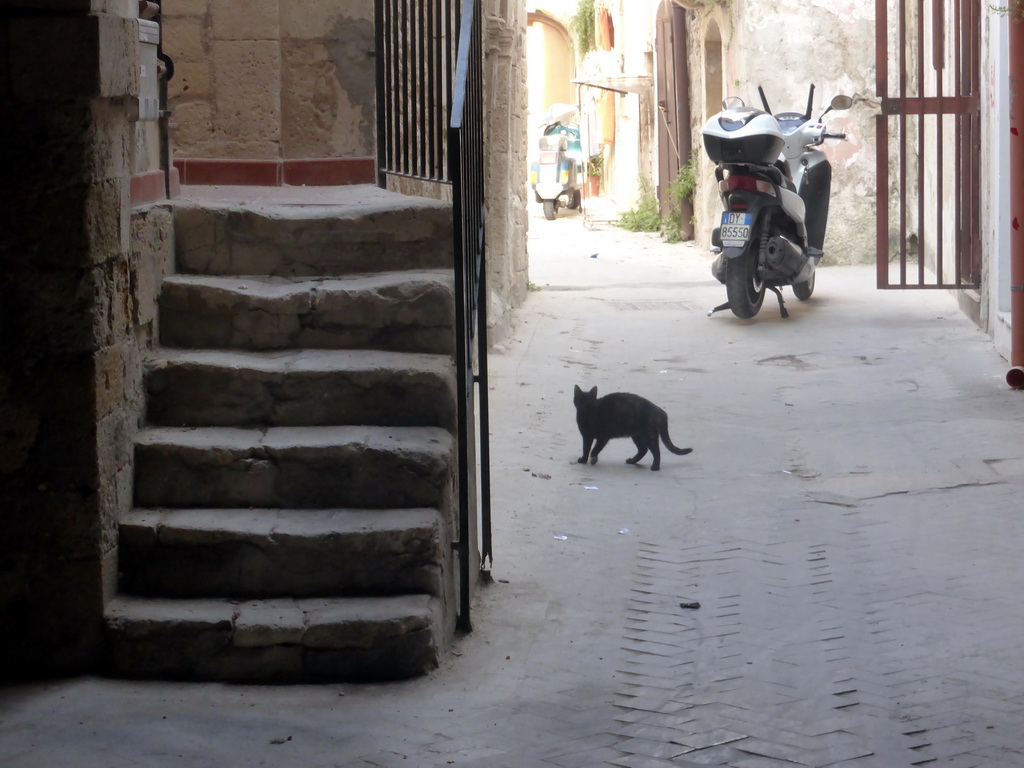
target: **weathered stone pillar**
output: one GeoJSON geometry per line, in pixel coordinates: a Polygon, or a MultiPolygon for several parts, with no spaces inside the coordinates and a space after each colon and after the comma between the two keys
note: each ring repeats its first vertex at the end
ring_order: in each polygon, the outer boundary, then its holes
{"type": "Polygon", "coordinates": [[[124,393],[140,390],[138,356],[132,337],[133,273],[129,264],[130,117],[137,108],[138,70],[136,4],[127,0],[10,0],[0,7],[0,162],[6,182],[0,186],[0,331],[4,353],[0,376],[0,582],[1,669],[15,674],[64,673],[93,667],[100,645],[106,560],[106,589],[112,587],[116,507],[131,503],[130,440],[137,418],[124,393]]]}
{"type": "Polygon", "coordinates": [[[526,14],[524,5],[503,0],[485,0],[485,64],[484,77],[486,126],[485,151],[488,161],[487,176],[487,229],[488,287],[491,300],[488,309],[490,342],[499,342],[508,331],[511,310],[524,301],[528,284],[528,257],[526,243],[528,223],[526,206],[527,140],[528,99],[526,69],[526,14]]]}

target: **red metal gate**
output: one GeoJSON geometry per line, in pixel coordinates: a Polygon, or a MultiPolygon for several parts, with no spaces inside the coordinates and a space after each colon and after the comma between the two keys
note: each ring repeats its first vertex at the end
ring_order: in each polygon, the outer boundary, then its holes
{"type": "Polygon", "coordinates": [[[876,0],[876,74],[882,112],[877,121],[877,282],[879,288],[919,289],[928,288],[957,289],[980,287],[981,268],[980,207],[980,112],[979,77],[980,15],[983,4],[976,0],[876,0]]]}

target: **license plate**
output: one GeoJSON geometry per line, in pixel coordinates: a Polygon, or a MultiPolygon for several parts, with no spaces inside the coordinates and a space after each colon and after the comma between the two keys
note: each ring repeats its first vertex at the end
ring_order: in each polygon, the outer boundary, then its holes
{"type": "Polygon", "coordinates": [[[722,214],[720,234],[722,245],[726,247],[742,247],[749,240],[752,220],[752,215],[747,213],[739,213],[723,212],[722,214]]]}

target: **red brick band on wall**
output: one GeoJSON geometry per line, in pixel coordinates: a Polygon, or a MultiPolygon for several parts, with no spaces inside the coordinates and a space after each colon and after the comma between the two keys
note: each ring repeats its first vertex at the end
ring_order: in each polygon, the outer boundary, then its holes
{"type": "Polygon", "coordinates": [[[180,174],[180,183],[186,185],[241,185],[264,186],[327,186],[376,183],[374,158],[341,158],[274,160],[254,160],[187,158],[173,161],[180,174]]]}
{"type": "MultiPolygon", "coordinates": [[[[167,193],[165,187],[165,176],[163,171],[157,170],[139,173],[132,176],[130,182],[130,205],[135,206],[161,201],[167,198],[167,193]]],[[[180,192],[180,175],[177,168],[171,168],[171,182],[170,197],[176,197],[180,192]]]]}

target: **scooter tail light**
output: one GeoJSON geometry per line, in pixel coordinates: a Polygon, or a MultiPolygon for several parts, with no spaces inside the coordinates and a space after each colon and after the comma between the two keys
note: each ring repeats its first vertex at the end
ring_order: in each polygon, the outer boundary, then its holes
{"type": "Polygon", "coordinates": [[[741,190],[766,194],[774,197],[777,196],[774,185],[769,181],[752,176],[740,174],[731,174],[727,179],[720,183],[720,189],[723,191],[730,191],[741,190]]]}
{"type": "Polygon", "coordinates": [[[556,164],[558,160],[558,153],[553,151],[543,151],[540,153],[539,162],[542,164],[556,164]]]}
{"type": "Polygon", "coordinates": [[[568,184],[569,178],[569,173],[568,169],[562,169],[560,176],[560,184],[564,185],[568,184]]]}
{"type": "Polygon", "coordinates": [[[756,190],[756,179],[751,176],[739,174],[731,174],[726,181],[729,191],[744,190],[752,192],[756,190]]]}

